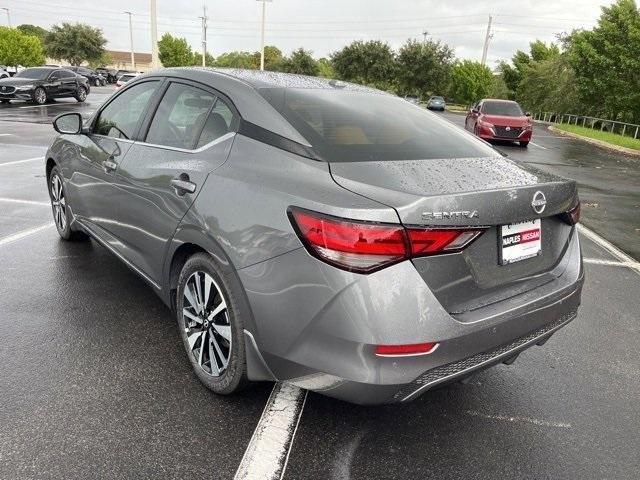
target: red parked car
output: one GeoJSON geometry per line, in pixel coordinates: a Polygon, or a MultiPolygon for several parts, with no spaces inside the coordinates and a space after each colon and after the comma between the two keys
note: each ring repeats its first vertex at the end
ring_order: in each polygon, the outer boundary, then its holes
{"type": "Polygon", "coordinates": [[[468,112],[465,122],[465,128],[486,141],[496,140],[517,141],[522,147],[526,147],[532,138],[532,124],[529,112],[525,113],[517,102],[507,100],[491,99],[482,99],[468,112]]]}

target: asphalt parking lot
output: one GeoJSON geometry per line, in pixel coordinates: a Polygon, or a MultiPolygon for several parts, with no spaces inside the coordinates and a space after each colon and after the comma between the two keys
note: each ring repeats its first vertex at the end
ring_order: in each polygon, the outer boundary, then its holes
{"type": "MultiPolygon", "coordinates": [[[[54,228],[44,178],[43,155],[54,134],[49,122],[58,114],[72,109],[89,116],[110,95],[108,89],[93,89],[85,106],[65,99],[41,108],[18,103],[0,107],[0,400],[0,479],[42,478],[232,478],[246,456],[273,386],[262,383],[235,397],[219,398],[200,385],[192,372],[170,313],[144,282],[97,243],[61,243],[54,228]]],[[[311,393],[295,392],[301,402],[284,452],[276,478],[295,479],[499,478],[506,479],[635,479],[640,468],[640,371],[638,298],[640,293],[640,161],[597,149],[537,126],[529,149],[500,145],[510,158],[577,179],[585,205],[582,243],[587,277],[579,317],[542,346],[525,351],[512,366],[501,365],[478,375],[465,384],[455,384],[427,393],[411,404],[383,407],[359,407],[311,393]]],[[[460,125],[462,117],[445,113],[446,118],[460,125]]]]}

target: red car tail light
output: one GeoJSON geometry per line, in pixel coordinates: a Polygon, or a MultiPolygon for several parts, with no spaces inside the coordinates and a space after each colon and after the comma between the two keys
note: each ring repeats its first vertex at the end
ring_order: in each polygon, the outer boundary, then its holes
{"type": "Polygon", "coordinates": [[[422,229],[414,228],[406,229],[400,225],[349,220],[291,207],[289,212],[294,228],[309,252],[318,258],[339,268],[360,273],[369,273],[414,256],[421,256],[460,251],[467,246],[482,233],[482,229],[422,229]]]}
{"type": "Polygon", "coordinates": [[[581,211],[581,205],[579,201],[578,204],[569,211],[562,214],[562,217],[564,221],[571,225],[575,225],[579,223],[581,211]]]}
{"type": "Polygon", "coordinates": [[[402,345],[376,345],[374,352],[376,356],[390,357],[405,356],[426,355],[435,351],[440,343],[430,342],[429,343],[425,343],[402,345]]]}

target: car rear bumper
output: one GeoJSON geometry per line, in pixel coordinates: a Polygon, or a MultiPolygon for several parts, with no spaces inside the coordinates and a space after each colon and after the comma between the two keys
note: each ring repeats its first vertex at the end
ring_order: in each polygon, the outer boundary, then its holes
{"type": "Polygon", "coordinates": [[[479,370],[512,358],[524,349],[544,341],[576,316],[583,282],[582,263],[578,238],[575,234],[565,255],[567,267],[558,278],[538,288],[497,303],[454,316],[444,310],[410,262],[404,262],[367,276],[348,273],[323,264],[300,249],[272,260],[239,271],[254,313],[257,331],[253,333],[262,356],[276,378],[327,395],[360,404],[379,404],[409,401],[435,386],[462,378],[479,370]],[[374,354],[375,345],[435,342],[440,346],[431,354],[403,357],[379,357],[374,354]],[[288,268],[285,278],[278,274],[279,268],[288,268]]]}

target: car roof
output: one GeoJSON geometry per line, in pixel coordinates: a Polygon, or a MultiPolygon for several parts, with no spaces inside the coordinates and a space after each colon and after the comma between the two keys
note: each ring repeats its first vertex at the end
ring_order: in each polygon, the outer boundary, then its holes
{"type": "MultiPolygon", "coordinates": [[[[377,89],[347,82],[339,80],[288,73],[279,72],[232,68],[198,67],[181,67],[163,70],[168,73],[181,73],[188,76],[194,72],[208,73],[213,76],[223,75],[244,83],[256,88],[303,88],[326,89],[335,89],[376,93],[389,94],[377,89]]],[[[162,74],[162,70],[157,73],[162,74]]]]}
{"type": "Polygon", "coordinates": [[[518,102],[511,100],[502,99],[486,98],[487,99],[483,99],[482,102],[486,102],[491,101],[489,102],[504,103],[508,103],[517,104],[518,102]]]}

